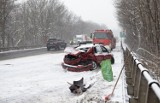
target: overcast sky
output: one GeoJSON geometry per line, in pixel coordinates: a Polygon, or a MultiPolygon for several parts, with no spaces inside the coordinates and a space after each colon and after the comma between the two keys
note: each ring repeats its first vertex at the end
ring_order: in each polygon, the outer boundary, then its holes
{"type": "Polygon", "coordinates": [[[64,3],[68,9],[78,16],[79,16],[85,21],[92,21],[100,24],[104,24],[110,29],[111,29],[117,33],[115,34],[119,33],[120,29],[119,25],[118,27],[118,22],[116,18],[116,10],[114,6],[114,2],[113,1],[115,0],[59,0],[64,3]]]}
{"type": "MultiPolygon", "coordinates": [[[[64,3],[64,4],[68,9],[68,10],[72,12],[78,16],[79,16],[83,19],[82,20],[86,21],[90,21],[101,24],[105,24],[108,28],[112,30],[115,35],[119,35],[119,33],[121,30],[118,24],[118,22],[116,18],[117,14],[116,16],[116,10],[114,6],[114,0],[58,0],[60,1],[64,3]]],[[[21,1],[27,1],[25,0],[18,0],[21,1]]]]}

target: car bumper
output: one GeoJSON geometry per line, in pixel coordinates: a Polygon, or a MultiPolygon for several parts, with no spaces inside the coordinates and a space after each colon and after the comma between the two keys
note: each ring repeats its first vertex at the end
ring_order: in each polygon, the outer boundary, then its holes
{"type": "Polygon", "coordinates": [[[92,64],[84,65],[86,66],[82,65],[69,65],[65,63],[62,63],[62,67],[65,69],[69,71],[76,72],[88,71],[93,69],[93,68],[92,64]]]}

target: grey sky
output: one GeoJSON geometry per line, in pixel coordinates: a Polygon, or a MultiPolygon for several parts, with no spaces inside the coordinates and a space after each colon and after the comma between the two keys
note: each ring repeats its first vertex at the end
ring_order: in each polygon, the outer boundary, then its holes
{"type": "Polygon", "coordinates": [[[110,29],[111,29],[117,33],[115,34],[118,34],[120,30],[120,27],[118,26],[118,22],[116,18],[116,9],[115,9],[113,0],[59,0],[62,2],[66,5],[67,8],[78,16],[81,16],[82,19],[86,21],[92,21],[97,23],[104,24],[110,29]]]}
{"type": "MultiPolygon", "coordinates": [[[[58,0],[62,2],[63,2],[66,7],[72,12],[78,16],[79,16],[85,21],[91,21],[101,24],[105,24],[109,29],[113,29],[111,30],[113,31],[115,35],[119,35],[120,30],[121,30],[118,24],[118,22],[116,18],[116,10],[114,6],[114,0],[58,0]]],[[[19,0],[20,2],[25,1],[27,0],[19,0]]]]}

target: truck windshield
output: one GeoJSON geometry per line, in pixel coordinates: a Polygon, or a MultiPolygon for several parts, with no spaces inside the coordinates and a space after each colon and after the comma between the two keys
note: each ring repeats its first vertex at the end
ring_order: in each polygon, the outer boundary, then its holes
{"type": "Polygon", "coordinates": [[[81,38],[77,38],[77,41],[83,41],[83,39],[81,38]]]}
{"type": "Polygon", "coordinates": [[[112,39],[112,35],[110,34],[108,34],[104,32],[95,32],[94,34],[94,38],[100,39],[104,39],[104,38],[108,39],[112,39]]]}

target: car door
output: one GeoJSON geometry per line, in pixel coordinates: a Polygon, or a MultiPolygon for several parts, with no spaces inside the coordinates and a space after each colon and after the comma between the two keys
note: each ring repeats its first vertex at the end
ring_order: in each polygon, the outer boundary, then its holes
{"type": "Polygon", "coordinates": [[[101,44],[100,48],[101,47],[103,58],[103,60],[107,59],[111,59],[111,55],[110,55],[108,50],[103,46],[101,44]]]}
{"type": "Polygon", "coordinates": [[[101,62],[104,58],[104,56],[101,48],[98,44],[98,46],[95,46],[95,55],[98,63],[102,63],[101,62]]]}

